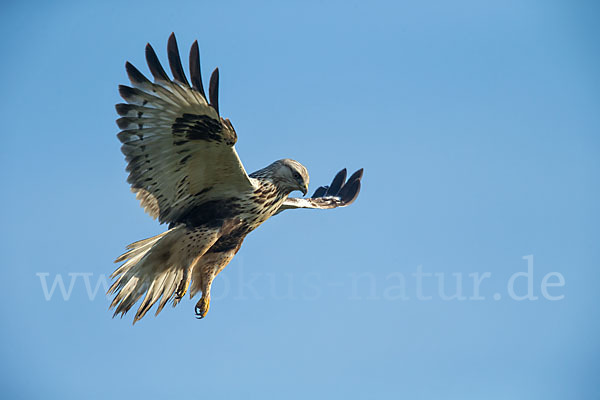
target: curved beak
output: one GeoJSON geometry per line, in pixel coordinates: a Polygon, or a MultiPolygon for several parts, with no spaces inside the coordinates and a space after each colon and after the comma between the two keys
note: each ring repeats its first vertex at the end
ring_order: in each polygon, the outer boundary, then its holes
{"type": "Polygon", "coordinates": [[[301,188],[299,190],[304,194],[302,195],[306,196],[308,192],[308,184],[306,184],[301,188]]]}

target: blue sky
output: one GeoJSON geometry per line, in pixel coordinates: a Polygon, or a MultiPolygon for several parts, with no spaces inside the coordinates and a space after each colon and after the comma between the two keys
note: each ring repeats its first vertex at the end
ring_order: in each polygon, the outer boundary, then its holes
{"type": "Polygon", "coordinates": [[[598,6],[593,2],[542,1],[306,2],[109,2],[56,2],[6,2],[1,17],[0,172],[4,190],[0,206],[4,223],[0,254],[3,269],[0,386],[5,398],[92,399],[119,398],[225,398],[590,399],[599,397],[599,268],[600,77],[598,6]],[[301,210],[279,215],[251,234],[234,260],[216,280],[210,314],[202,321],[195,320],[190,299],[132,327],[130,317],[112,320],[101,283],[115,269],[112,260],[131,242],[165,230],[143,213],[128,188],[115,125],[118,84],[127,83],[124,64],[127,59],[144,72],[144,45],[150,41],[164,63],[168,34],[175,31],[183,55],[198,38],[205,79],[216,65],[221,72],[220,113],[232,119],[239,136],[238,151],[248,170],[256,170],[279,158],[292,157],[309,168],[313,190],[342,168],[366,168],[362,193],[352,207],[324,212],[301,210]],[[44,292],[62,278],[66,291],[44,292]],[[461,287],[461,299],[447,299],[461,287]],[[530,283],[534,300],[524,299],[530,283]],[[472,281],[482,278],[477,296],[472,281]]]}

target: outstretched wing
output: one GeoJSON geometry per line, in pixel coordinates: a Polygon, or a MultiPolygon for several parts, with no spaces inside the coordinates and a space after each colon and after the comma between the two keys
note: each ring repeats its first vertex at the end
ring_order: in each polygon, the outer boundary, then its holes
{"type": "Polygon", "coordinates": [[[126,62],[126,68],[132,87],[121,85],[118,91],[128,104],[117,104],[116,109],[120,117],[116,122],[122,131],[118,135],[128,165],[128,181],[145,211],[162,223],[179,223],[190,210],[209,201],[230,198],[253,189],[253,185],[244,168],[235,150],[237,135],[229,120],[220,118],[218,104],[218,68],[213,73],[210,80],[208,102],[202,84],[198,46],[197,41],[193,43],[190,53],[190,87],[183,70],[175,37],[173,33],[168,40],[168,59],[174,79],[170,79],[162,67],[152,47],[148,44],[146,48],[146,59],[155,83],[150,81],[130,63],[126,62]]]}
{"type": "Polygon", "coordinates": [[[347,206],[354,202],[360,192],[361,180],[363,173],[363,169],[356,171],[346,182],[347,171],[344,169],[337,173],[332,182],[329,186],[320,186],[310,198],[287,198],[278,210],[276,214],[288,209],[304,208],[321,209],[327,209],[347,206]]]}

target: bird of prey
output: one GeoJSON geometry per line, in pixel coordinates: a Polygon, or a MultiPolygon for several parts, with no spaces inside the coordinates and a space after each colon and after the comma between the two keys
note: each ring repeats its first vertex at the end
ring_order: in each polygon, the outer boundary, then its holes
{"type": "Polygon", "coordinates": [[[114,316],[126,313],[145,295],[134,317],[134,325],[157,302],[156,316],[168,302],[177,305],[189,289],[191,299],[200,291],[202,296],[195,306],[196,317],[203,318],[209,310],[211,283],[237,253],[246,235],[272,216],[285,210],[301,208],[324,209],[348,206],[358,197],[363,170],[358,170],[347,179],[345,168],[336,174],[330,186],[320,186],[310,198],[287,197],[292,192],[298,190],[307,195],[309,177],[306,167],[291,159],[281,159],[251,174],[247,174],[235,149],[237,134],[230,121],[220,116],[218,101],[219,72],[216,68],[210,77],[208,100],[202,83],[198,44],[196,40],[192,45],[189,59],[190,81],[185,76],[174,34],[168,40],[167,53],[173,80],[167,75],[150,43],[145,48],[146,60],[154,81],[149,80],[128,61],[125,66],[131,86],[119,85],[119,93],[126,103],[115,105],[119,117],[116,122],[121,130],[118,135],[127,164],[128,181],[145,211],[161,223],[168,224],[169,229],[159,235],[132,243],[115,262],[125,262],[110,276],[115,280],[107,293],[115,295],[110,307],[115,309],[114,316]]]}

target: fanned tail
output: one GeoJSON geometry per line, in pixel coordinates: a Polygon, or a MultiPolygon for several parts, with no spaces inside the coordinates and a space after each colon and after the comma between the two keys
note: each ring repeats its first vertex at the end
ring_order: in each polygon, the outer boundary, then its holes
{"type": "Polygon", "coordinates": [[[156,315],[160,313],[169,300],[173,300],[174,307],[179,301],[178,293],[186,291],[191,279],[191,274],[194,264],[218,238],[217,230],[187,228],[183,225],[179,225],[163,233],[153,237],[135,242],[126,247],[130,250],[117,258],[114,262],[125,262],[110,275],[115,281],[109,289],[107,294],[116,294],[109,308],[115,308],[113,317],[119,314],[125,315],[146,292],[146,294],[136,313],[133,324],[142,318],[155,303],[159,302],[156,315]]]}

